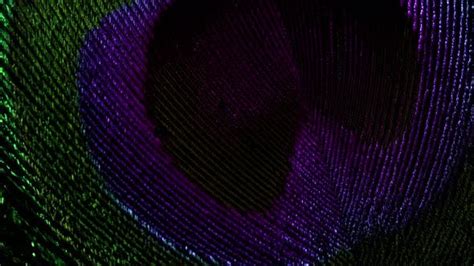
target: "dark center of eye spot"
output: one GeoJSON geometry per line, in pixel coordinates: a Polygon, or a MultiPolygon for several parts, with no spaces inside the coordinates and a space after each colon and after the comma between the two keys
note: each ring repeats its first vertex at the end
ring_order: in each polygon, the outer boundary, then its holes
{"type": "Polygon", "coordinates": [[[148,77],[145,87],[145,105],[149,116],[156,126],[155,135],[163,140],[163,148],[173,157],[175,165],[193,182],[222,203],[243,211],[265,211],[284,190],[285,180],[290,170],[289,158],[292,152],[299,119],[298,88],[296,75],[291,69],[293,63],[290,46],[286,43],[282,21],[272,1],[229,1],[213,0],[191,1],[177,0],[156,23],[153,40],[149,48],[148,77]]]}
{"type": "Polygon", "coordinates": [[[377,0],[297,0],[293,1],[276,0],[283,17],[298,68],[306,107],[311,112],[316,112],[337,121],[360,136],[362,141],[376,142],[386,145],[402,134],[408,128],[419,84],[420,68],[417,56],[417,37],[406,14],[406,10],[401,7],[398,0],[381,1],[377,0]]]}

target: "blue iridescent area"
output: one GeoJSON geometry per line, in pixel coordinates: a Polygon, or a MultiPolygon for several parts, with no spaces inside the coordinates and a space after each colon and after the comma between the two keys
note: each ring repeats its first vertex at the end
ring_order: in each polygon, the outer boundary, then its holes
{"type": "MultiPolygon", "coordinates": [[[[451,25],[435,18],[446,13],[444,4],[421,6],[408,3],[401,3],[402,16],[396,12],[393,18],[378,14],[375,2],[366,0],[357,7],[344,9],[349,14],[338,14],[337,7],[347,2],[281,1],[201,1],[205,8],[179,0],[173,2],[138,0],[106,16],[98,28],[89,33],[80,52],[80,64],[77,74],[82,119],[92,157],[114,198],[151,232],[177,248],[210,261],[251,263],[308,262],[324,260],[342,250],[348,249],[365,237],[401,228],[435,200],[450,179],[463,153],[471,129],[468,78],[467,18],[463,15],[453,18],[451,25]],[[274,187],[277,192],[267,197],[263,208],[242,208],[222,198],[231,192],[232,186],[214,187],[204,184],[211,176],[216,184],[226,179],[226,171],[211,175],[200,174],[215,167],[223,167],[233,159],[232,153],[214,157],[201,151],[207,145],[202,139],[229,139],[236,132],[265,132],[264,123],[285,125],[283,148],[274,148],[285,156],[276,158],[289,166],[279,174],[259,175],[240,182],[249,182],[260,177],[261,186],[239,185],[246,192],[233,197],[249,196],[244,202],[249,206],[256,195],[274,187]],[[384,33],[376,22],[415,42],[399,42],[406,46],[397,53],[387,49],[398,36],[384,33]],[[185,123],[189,132],[197,119],[204,119],[197,132],[206,136],[181,137],[179,122],[185,123]],[[159,24],[167,12],[182,12],[183,23],[159,24]],[[401,63],[384,67],[377,61],[391,51],[391,62],[400,58],[401,63]],[[211,166],[188,165],[205,157],[211,166]],[[179,153],[197,153],[185,161],[179,153]],[[217,9],[201,18],[199,11],[217,9]],[[377,102],[376,107],[366,108],[366,102],[377,102]],[[297,114],[289,118],[283,115],[295,110],[297,114]],[[187,110],[191,97],[195,108],[187,110]],[[162,120],[174,114],[180,119],[162,120]],[[212,121],[223,125],[206,127],[212,121]],[[312,12],[320,14],[317,20],[311,16],[312,12]],[[275,111],[284,106],[281,116],[275,111]],[[361,7],[373,6],[374,12],[361,7]],[[160,43],[160,33],[167,37],[160,43]],[[406,24],[392,25],[399,20],[406,24]],[[182,11],[174,9],[179,3],[182,11]]],[[[258,133],[251,133],[248,138],[235,137],[235,147],[245,145],[258,133]]],[[[257,159],[267,158],[266,146],[260,151],[256,140],[257,159]]],[[[266,168],[255,163],[250,172],[266,168]]],[[[208,145],[212,152],[220,145],[208,145]]],[[[264,137],[274,137],[270,130],[264,137]]]]}

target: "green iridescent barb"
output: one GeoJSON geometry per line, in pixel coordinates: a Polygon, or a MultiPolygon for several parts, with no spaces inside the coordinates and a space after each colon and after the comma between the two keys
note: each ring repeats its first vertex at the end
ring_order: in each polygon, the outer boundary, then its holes
{"type": "Polygon", "coordinates": [[[81,131],[77,101],[78,95],[74,75],[77,64],[78,51],[87,32],[98,25],[101,19],[108,13],[126,3],[122,1],[45,1],[25,2],[2,1],[0,20],[2,24],[0,53],[2,82],[1,122],[3,143],[2,154],[2,173],[6,173],[6,182],[2,186],[2,204],[7,216],[6,227],[15,226],[14,234],[21,251],[11,249],[2,241],[6,255],[12,262],[43,261],[56,264],[85,263],[139,264],[144,261],[155,262],[186,261],[187,259],[166,247],[161,242],[145,233],[134,219],[124,214],[123,210],[104,191],[100,176],[91,164],[81,131]]]}

